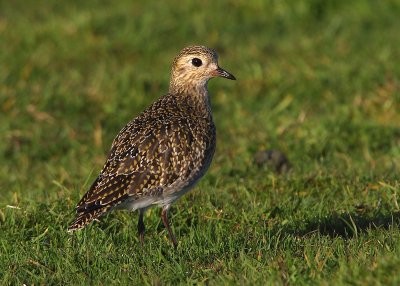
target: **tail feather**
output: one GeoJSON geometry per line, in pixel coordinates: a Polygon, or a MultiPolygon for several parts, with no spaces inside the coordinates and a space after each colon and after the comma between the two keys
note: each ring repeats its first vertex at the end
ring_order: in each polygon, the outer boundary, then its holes
{"type": "Polygon", "coordinates": [[[105,207],[94,210],[90,212],[79,212],[74,220],[68,227],[67,231],[70,232],[74,231],[79,230],[85,227],[95,219],[102,215],[106,213],[110,210],[110,205],[105,207]]]}

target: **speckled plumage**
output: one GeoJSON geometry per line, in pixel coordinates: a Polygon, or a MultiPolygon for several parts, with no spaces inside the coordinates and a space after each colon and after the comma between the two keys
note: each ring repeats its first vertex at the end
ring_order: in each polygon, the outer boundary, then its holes
{"type": "Polygon", "coordinates": [[[163,206],[162,218],[176,248],[177,244],[168,223],[168,209],[173,202],[193,187],[206,172],[210,165],[215,149],[216,140],[215,127],[212,116],[207,83],[210,78],[217,76],[234,79],[232,75],[218,67],[216,53],[207,47],[199,46],[192,46],[183,49],[175,59],[172,68],[169,93],[157,100],[138,116],[126,125],[115,138],[106,161],[99,175],[88,191],[76,206],[76,218],[68,228],[68,232],[83,228],[94,219],[109,212],[115,208],[123,208],[131,210],[140,209],[140,214],[138,227],[140,240],[142,244],[144,230],[143,215],[146,210],[155,205],[163,206]],[[196,66],[193,62],[195,58],[201,60],[201,66],[196,66]]]}

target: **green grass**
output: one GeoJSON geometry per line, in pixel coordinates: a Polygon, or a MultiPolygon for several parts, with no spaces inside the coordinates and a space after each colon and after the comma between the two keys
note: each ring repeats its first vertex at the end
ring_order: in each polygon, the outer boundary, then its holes
{"type": "Polygon", "coordinates": [[[0,285],[104,284],[207,284],[368,285],[398,285],[400,281],[400,211],[397,204],[400,196],[400,1],[200,1],[23,1],[0,1],[0,285]],[[115,212],[72,235],[66,232],[75,205],[97,175],[113,138],[126,123],[167,90],[171,63],[181,48],[191,44],[204,44],[218,51],[221,66],[237,77],[237,82],[215,79],[209,82],[218,137],[217,151],[209,172],[196,188],[175,203],[171,211],[171,222],[180,245],[175,252],[172,248],[156,207],[144,217],[147,228],[145,249],[140,248],[136,231],[137,213],[115,212]],[[294,166],[288,173],[280,175],[254,165],[253,156],[259,149],[282,150],[294,166]]]}

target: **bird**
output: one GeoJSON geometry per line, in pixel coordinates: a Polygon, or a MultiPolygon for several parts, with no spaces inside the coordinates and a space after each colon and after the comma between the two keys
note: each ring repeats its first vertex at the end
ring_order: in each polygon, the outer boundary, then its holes
{"type": "Polygon", "coordinates": [[[205,46],[189,46],[182,49],[173,61],[168,92],[153,103],[123,128],[116,137],[111,146],[110,151],[100,173],[86,193],[75,207],[75,217],[68,227],[68,232],[79,230],[85,227],[95,219],[106,214],[115,209],[126,209],[130,211],[139,210],[139,217],[137,229],[141,246],[144,247],[144,239],[145,227],[143,220],[145,212],[153,206],[161,206],[161,217],[175,250],[178,244],[169,224],[168,214],[171,204],[195,186],[205,174],[209,168],[216,148],[216,128],[213,120],[208,82],[211,78],[220,77],[232,80],[237,80],[234,76],[218,66],[218,57],[215,51],[205,46]]]}

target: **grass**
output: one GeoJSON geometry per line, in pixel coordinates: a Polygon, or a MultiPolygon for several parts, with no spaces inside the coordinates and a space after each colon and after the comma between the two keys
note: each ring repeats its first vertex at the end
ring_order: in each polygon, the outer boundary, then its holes
{"type": "Polygon", "coordinates": [[[156,1],[16,1],[0,1],[0,175],[0,283],[5,285],[38,284],[203,284],[372,285],[398,285],[400,281],[400,211],[398,205],[400,187],[400,38],[398,34],[400,1],[204,1],[200,2],[156,1]],[[237,77],[237,82],[215,79],[209,83],[218,135],[217,151],[209,172],[196,188],[175,203],[171,211],[172,225],[180,245],[175,252],[172,248],[155,207],[146,216],[146,247],[140,249],[136,231],[137,213],[115,212],[84,230],[71,235],[65,231],[75,205],[97,175],[113,138],[126,123],[167,90],[171,62],[180,49],[191,44],[204,44],[219,52],[221,66],[237,77]],[[259,149],[280,150],[286,154],[294,167],[287,173],[279,175],[264,167],[256,167],[252,157],[259,149]]]}

